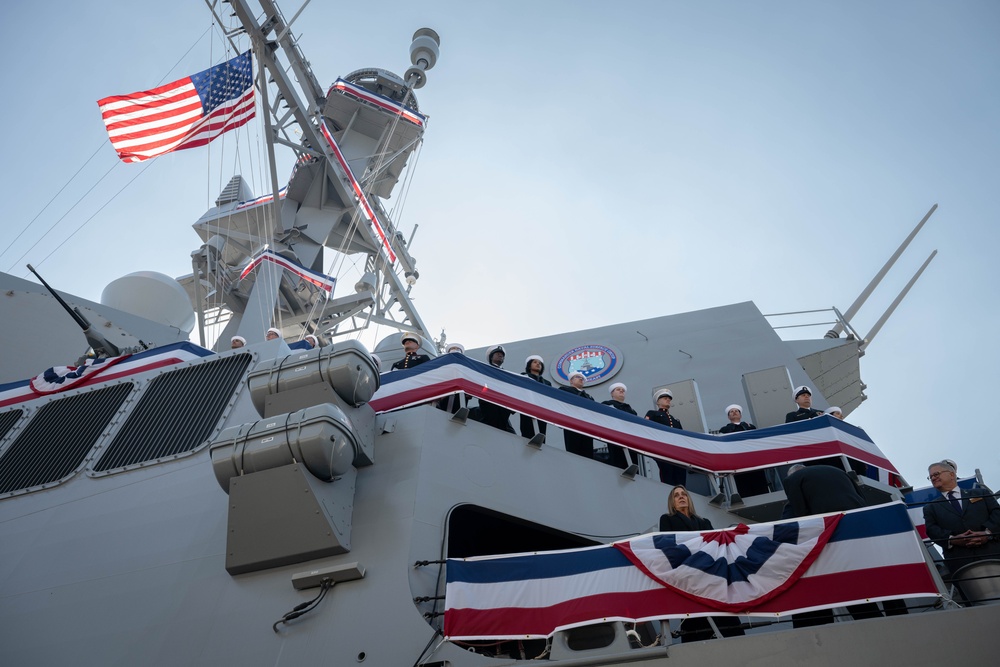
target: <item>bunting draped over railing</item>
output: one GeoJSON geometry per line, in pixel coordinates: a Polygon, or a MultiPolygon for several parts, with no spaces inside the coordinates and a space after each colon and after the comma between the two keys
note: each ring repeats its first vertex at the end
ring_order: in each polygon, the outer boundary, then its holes
{"type": "Polygon", "coordinates": [[[336,284],[336,278],[307,268],[269,249],[265,249],[252,258],[241,273],[240,280],[244,279],[251,271],[265,261],[273,263],[303,280],[325,291],[329,297],[336,284]]]}
{"type": "Polygon", "coordinates": [[[395,264],[396,256],[389,239],[376,213],[362,189],[348,162],[327,126],[325,121],[321,119],[319,125],[321,132],[334,154],[337,161],[341,166],[346,175],[364,216],[368,221],[376,235],[380,240],[388,258],[390,264],[395,264]]]}
{"type": "Polygon", "coordinates": [[[128,376],[209,356],[215,353],[195,344],[180,342],[156,348],[132,355],[125,355],[98,360],[94,363],[78,367],[53,367],[31,379],[0,385],[0,407],[28,401],[48,394],[105,382],[128,376]],[[64,376],[66,380],[58,381],[58,376],[64,376]]]}
{"type": "Polygon", "coordinates": [[[447,639],[471,640],[544,638],[560,630],[611,620],[634,622],[695,616],[742,615],[772,617],[875,600],[940,595],[903,504],[898,502],[841,513],[715,531],[649,534],[603,546],[550,552],[448,560],[444,630],[447,639]]]}
{"type": "Polygon", "coordinates": [[[458,391],[483,399],[537,419],[657,458],[716,473],[738,472],[833,456],[845,455],[863,462],[877,471],[898,474],[895,468],[862,429],[828,416],[746,432],[717,436],[672,429],[577,396],[457,354],[447,354],[409,370],[386,373],[381,376],[381,386],[370,404],[379,413],[423,403],[458,391]]]}
{"type": "Polygon", "coordinates": [[[427,117],[403,106],[388,98],[370,91],[360,86],[350,83],[343,79],[338,78],[328,91],[328,96],[332,93],[336,92],[352,98],[366,102],[383,110],[397,115],[418,127],[423,128],[427,117]]]}

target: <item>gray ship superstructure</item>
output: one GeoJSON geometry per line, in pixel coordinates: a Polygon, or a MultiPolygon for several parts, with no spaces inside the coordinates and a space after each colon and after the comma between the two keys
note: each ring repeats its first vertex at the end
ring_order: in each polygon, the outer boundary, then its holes
{"type": "MultiPolygon", "coordinates": [[[[286,187],[259,198],[236,176],[195,226],[203,244],[192,254],[192,274],[178,280],[148,273],[123,279],[99,304],[63,294],[96,331],[131,352],[66,391],[40,388],[44,368],[72,363],[87,346],[54,298],[42,286],[0,275],[4,320],[25,323],[2,333],[6,352],[0,369],[0,662],[4,664],[350,664],[456,666],[561,663],[563,665],[932,663],[924,637],[947,635],[967,660],[984,665],[992,651],[987,626],[998,621],[998,605],[958,606],[927,556],[937,594],[909,599],[910,614],[791,630],[788,620],[743,618],[747,636],[680,644],[681,619],[633,624],[611,619],[559,631],[546,638],[449,642],[443,637],[447,559],[599,546],[656,530],[670,487],[659,481],[658,460],[682,476],[700,512],[717,527],[778,520],[785,498],[782,483],[790,463],[772,455],[767,465],[722,472],[630,445],[625,430],[650,429],[650,439],[667,437],[640,420],[603,432],[605,440],[628,447],[624,470],[602,461],[606,442],[597,438],[594,460],[568,453],[563,446],[559,391],[570,373],[583,368],[589,392],[602,402],[615,381],[628,385],[628,400],[641,416],[662,388],[675,395],[672,410],[693,443],[730,442],[715,435],[732,403],[744,406],[744,419],[780,432],[794,387],[813,387],[815,406],[841,405],[847,417],[865,398],[859,360],[872,336],[862,338],[850,329],[850,309],[827,339],[784,341],[752,301],[504,344],[512,378],[533,353],[547,360],[546,375],[554,385],[536,406],[550,422],[544,443],[477,422],[473,411],[490,391],[502,391],[502,372],[487,367],[486,348],[468,350],[461,361],[441,355],[408,295],[419,275],[406,243],[380,202],[391,195],[410,153],[421,139],[424,121],[413,92],[426,81],[426,71],[435,65],[438,35],[427,29],[417,31],[404,77],[376,69],[361,69],[325,90],[302,56],[285,20],[269,0],[261,0],[264,19],[241,0],[230,3],[259,51],[259,62],[274,79],[270,145],[293,145],[299,161],[286,187]],[[374,348],[383,372],[404,355],[398,331],[414,331],[443,381],[381,372],[369,350],[351,338],[373,322],[393,328],[374,348]],[[364,256],[365,270],[354,295],[327,297],[321,277],[331,251],[364,256]],[[216,325],[222,332],[212,351],[188,342],[189,333],[216,325]],[[279,312],[284,339],[259,341],[279,312]],[[245,348],[227,350],[230,335],[243,334],[251,343],[245,348]],[[314,331],[324,344],[307,350],[299,340],[314,331]],[[455,396],[455,409],[441,409],[437,399],[455,396]],[[27,326],[66,318],[67,327],[27,326]]],[[[871,506],[898,499],[904,482],[837,448],[809,458],[825,458],[853,473],[871,506]]]]}

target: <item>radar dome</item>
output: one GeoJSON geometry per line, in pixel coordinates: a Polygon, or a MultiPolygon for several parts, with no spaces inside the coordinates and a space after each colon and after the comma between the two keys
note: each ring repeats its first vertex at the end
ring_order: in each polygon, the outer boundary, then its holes
{"type": "Polygon", "coordinates": [[[125,276],[113,281],[106,286],[101,296],[101,304],[162,324],[176,328],[188,335],[195,325],[195,315],[189,298],[183,287],[175,280],[167,275],[150,271],[140,271],[125,276]]]}

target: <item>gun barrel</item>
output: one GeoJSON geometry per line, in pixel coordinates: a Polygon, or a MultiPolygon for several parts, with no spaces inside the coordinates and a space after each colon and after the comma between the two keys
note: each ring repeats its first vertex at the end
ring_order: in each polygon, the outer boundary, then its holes
{"type": "Polygon", "coordinates": [[[90,322],[80,313],[79,309],[69,306],[29,263],[26,267],[35,275],[46,289],[58,302],[74,320],[83,332],[89,345],[94,349],[95,353],[103,353],[108,356],[116,356],[120,355],[120,349],[98,333],[92,330],[90,322]]]}
{"type": "Polygon", "coordinates": [[[26,267],[38,278],[41,283],[47,290],[70,315],[81,329],[85,331],[90,328],[90,324],[84,316],[75,309],[71,308],[41,276],[29,263],[26,267]]]}

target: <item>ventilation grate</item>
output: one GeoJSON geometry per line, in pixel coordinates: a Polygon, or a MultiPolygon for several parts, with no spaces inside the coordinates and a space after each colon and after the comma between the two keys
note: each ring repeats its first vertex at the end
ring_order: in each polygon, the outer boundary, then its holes
{"type": "Polygon", "coordinates": [[[23,414],[23,410],[18,409],[0,413],[0,441],[4,438],[10,430],[17,422],[23,414]]]}
{"type": "Polygon", "coordinates": [[[197,364],[163,374],[153,380],[124,424],[94,468],[97,473],[193,451],[212,434],[251,360],[251,354],[238,354],[209,362],[197,364]]]}
{"type": "Polygon", "coordinates": [[[0,459],[0,494],[53,483],[67,476],[79,467],[133,388],[133,383],[122,383],[97,390],[58,399],[43,406],[0,459]]]}

